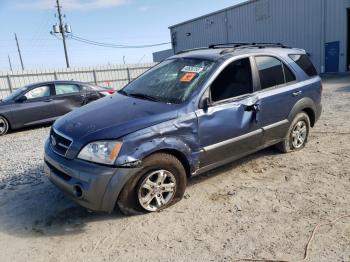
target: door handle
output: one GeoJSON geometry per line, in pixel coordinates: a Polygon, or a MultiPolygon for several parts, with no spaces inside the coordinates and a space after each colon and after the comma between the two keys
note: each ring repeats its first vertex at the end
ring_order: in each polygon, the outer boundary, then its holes
{"type": "Polygon", "coordinates": [[[295,97],[296,97],[302,94],[302,91],[296,91],[298,92],[294,92],[293,95],[295,97]]]}
{"type": "Polygon", "coordinates": [[[54,100],[52,99],[46,99],[48,100],[44,100],[44,102],[52,102],[54,100]]]}

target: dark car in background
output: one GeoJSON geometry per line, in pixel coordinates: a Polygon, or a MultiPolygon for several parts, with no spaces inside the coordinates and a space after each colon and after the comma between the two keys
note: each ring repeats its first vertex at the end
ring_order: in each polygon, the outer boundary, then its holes
{"type": "Polygon", "coordinates": [[[13,92],[12,94],[0,101],[0,136],[6,134],[9,130],[13,130],[28,126],[53,122],[59,117],[75,109],[105,96],[112,95],[115,91],[109,88],[95,86],[90,84],[74,81],[52,81],[33,84],[20,88],[13,92]]]}
{"type": "Polygon", "coordinates": [[[267,147],[275,145],[284,153],[303,149],[307,143],[310,131],[320,117],[322,109],[321,101],[322,91],[321,79],[304,50],[290,48],[280,44],[227,44],[213,46],[200,50],[187,51],[167,59],[153,68],[112,96],[100,100],[68,114],[56,121],[52,128],[45,146],[45,169],[50,180],[79,204],[92,210],[111,212],[117,204],[123,213],[130,214],[159,211],[177,202],[183,197],[188,177],[200,174],[267,147]]]}

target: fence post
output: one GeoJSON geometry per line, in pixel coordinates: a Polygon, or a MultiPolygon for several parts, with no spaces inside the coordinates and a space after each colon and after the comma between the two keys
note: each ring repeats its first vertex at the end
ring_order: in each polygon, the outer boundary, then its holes
{"type": "Polygon", "coordinates": [[[95,85],[99,84],[98,83],[97,80],[97,76],[95,68],[93,71],[93,77],[95,85]]]}
{"type": "Polygon", "coordinates": [[[130,83],[131,82],[130,71],[128,67],[126,68],[127,72],[128,83],[130,83]]]}
{"type": "Polygon", "coordinates": [[[12,85],[10,77],[10,75],[7,75],[7,79],[10,92],[11,94],[12,92],[12,85]]]}
{"type": "Polygon", "coordinates": [[[54,73],[54,79],[57,80],[58,80],[58,76],[56,70],[54,73]]]}

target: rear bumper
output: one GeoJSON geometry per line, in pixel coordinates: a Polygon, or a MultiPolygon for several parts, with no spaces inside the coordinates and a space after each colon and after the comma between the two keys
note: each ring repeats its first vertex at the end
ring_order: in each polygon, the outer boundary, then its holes
{"type": "Polygon", "coordinates": [[[44,158],[45,162],[45,173],[53,184],[54,184],[65,193],[73,200],[80,205],[94,211],[100,211],[109,213],[113,211],[120,192],[128,180],[134,176],[140,170],[137,168],[121,168],[109,167],[96,164],[76,159],[70,160],[56,154],[52,149],[50,143],[46,142],[45,147],[45,154],[44,158]],[[77,189],[81,189],[80,193],[77,189]]]}

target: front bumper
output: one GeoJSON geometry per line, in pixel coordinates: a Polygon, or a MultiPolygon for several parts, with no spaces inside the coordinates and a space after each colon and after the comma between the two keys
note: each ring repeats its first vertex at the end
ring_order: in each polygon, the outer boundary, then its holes
{"type": "Polygon", "coordinates": [[[120,192],[128,180],[134,177],[139,170],[139,168],[120,168],[104,166],[77,159],[70,160],[59,155],[53,151],[49,142],[47,141],[45,145],[45,154],[44,158],[45,162],[45,172],[51,182],[64,192],[73,200],[80,205],[94,211],[100,211],[109,213],[113,211],[120,192]],[[81,195],[77,193],[77,188],[81,189],[81,195]]]}

